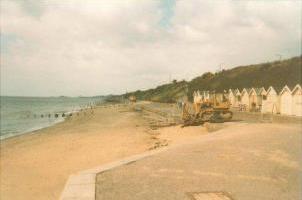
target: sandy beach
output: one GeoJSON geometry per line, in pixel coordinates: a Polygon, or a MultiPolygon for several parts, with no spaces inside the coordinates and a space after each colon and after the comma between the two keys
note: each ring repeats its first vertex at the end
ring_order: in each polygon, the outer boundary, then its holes
{"type": "Polygon", "coordinates": [[[301,24],[302,0],[235,0],[229,1],[195,0],[125,0],[1,0],[0,13],[1,40],[0,49],[0,200],[207,200],[302,200],[302,29],[301,24]]]}
{"type": "MultiPolygon", "coordinates": [[[[219,134],[223,138],[236,133],[241,137],[245,135],[246,130],[254,130],[250,132],[257,135],[259,131],[270,133],[278,131],[282,133],[283,125],[275,126],[280,122],[259,125],[248,116],[240,115],[242,119],[247,119],[244,123],[237,121],[220,124],[211,124],[207,123],[202,126],[191,126],[183,128],[178,124],[179,111],[175,105],[145,102],[140,102],[134,105],[115,105],[99,106],[92,110],[87,110],[68,118],[63,122],[48,128],[7,139],[1,141],[1,176],[0,199],[7,200],[13,199],[18,200],[24,199],[43,200],[58,199],[68,178],[72,174],[134,155],[158,148],[169,146],[191,146],[191,142],[200,141],[208,137],[214,137],[213,141],[221,141],[220,137],[214,138],[217,130],[224,129],[226,134],[219,134]]],[[[286,123],[284,127],[289,127],[290,132],[300,131],[300,124],[293,125],[286,123]]],[[[210,152],[213,150],[204,150],[200,152],[210,152]]],[[[260,138],[257,144],[263,144],[260,138]]],[[[154,165],[166,163],[162,161],[154,165]]],[[[217,148],[225,145],[220,143],[217,148]]],[[[275,142],[283,141],[277,138],[275,142]]],[[[255,119],[260,117],[252,115],[255,119]]],[[[202,144],[197,147],[202,149],[202,144]]],[[[295,135],[299,137],[300,133],[295,135]]]]}
{"type": "Polygon", "coordinates": [[[166,127],[154,130],[150,128],[150,120],[142,117],[142,113],[133,111],[132,106],[116,107],[98,107],[94,109],[92,114],[90,110],[80,113],[79,116],[75,115],[61,123],[54,126],[30,133],[7,139],[1,141],[1,200],[12,199],[18,200],[21,199],[58,199],[68,177],[71,174],[135,154],[171,144],[186,142],[207,132],[204,127],[195,127],[181,130],[180,126],[166,127]]]}

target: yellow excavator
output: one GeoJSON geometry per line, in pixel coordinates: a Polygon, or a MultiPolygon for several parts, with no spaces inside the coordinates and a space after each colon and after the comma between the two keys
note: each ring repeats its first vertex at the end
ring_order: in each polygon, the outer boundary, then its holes
{"type": "Polygon", "coordinates": [[[184,126],[193,125],[198,125],[203,123],[209,121],[209,122],[220,123],[231,120],[233,115],[233,113],[230,109],[230,104],[228,100],[228,99],[223,96],[223,100],[222,101],[218,101],[216,97],[216,94],[214,93],[211,98],[204,99],[200,102],[196,102],[193,104],[194,108],[194,113],[190,113],[190,111],[188,103],[185,103],[183,107],[182,118],[184,122],[184,126]]]}

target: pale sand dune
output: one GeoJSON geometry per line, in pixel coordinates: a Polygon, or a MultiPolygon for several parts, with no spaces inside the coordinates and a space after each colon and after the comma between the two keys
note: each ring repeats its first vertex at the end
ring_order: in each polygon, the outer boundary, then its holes
{"type": "Polygon", "coordinates": [[[64,122],[52,127],[37,131],[33,134],[27,134],[1,141],[1,200],[8,200],[12,199],[16,200],[23,199],[41,200],[48,199],[58,199],[61,192],[69,175],[87,169],[132,155],[137,154],[155,148],[169,144],[177,144],[182,143],[206,133],[206,129],[202,127],[188,127],[183,129],[179,126],[169,127],[153,130],[148,127],[148,122],[139,113],[133,112],[127,107],[123,108],[99,108],[95,109],[93,114],[87,111],[85,116],[82,112],[79,116],[74,116],[64,122]],[[164,143],[164,145],[157,146],[158,143],[164,143]]]}

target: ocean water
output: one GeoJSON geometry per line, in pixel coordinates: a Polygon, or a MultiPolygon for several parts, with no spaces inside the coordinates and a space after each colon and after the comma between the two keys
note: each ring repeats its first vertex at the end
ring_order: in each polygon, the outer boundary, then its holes
{"type": "Polygon", "coordinates": [[[71,97],[6,97],[2,96],[0,99],[0,103],[1,107],[0,110],[1,114],[0,123],[0,139],[4,139],[13,136],[22,134],[36,130],[53,125],[64,120],[63,113],[77,112],[82,109],[103,101],[103,98],[99,97],[79,97],[75,98],[71,97]],[[58,117],[55,115],[58,114],[58,117]]]}

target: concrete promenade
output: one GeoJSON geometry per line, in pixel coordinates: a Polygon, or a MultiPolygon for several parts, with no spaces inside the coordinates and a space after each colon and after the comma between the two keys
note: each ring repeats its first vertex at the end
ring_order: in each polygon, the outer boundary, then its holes
{"type": "Polygon", "coordinates": [[[203,136],[193,143],[175,147],[155,155],[97,174],[96,181],[96,199],[133,200],[156,200],[160,199],[169,200],[204,199],[267,200],[302,199],[302,187],[301,180],[302,164],[301,160],[302,150],[301,124],[250,123],[236,122],[226,123],[226,128],[203,136]],[[212,192],[209,196],[207,192],[212,192]]]}

